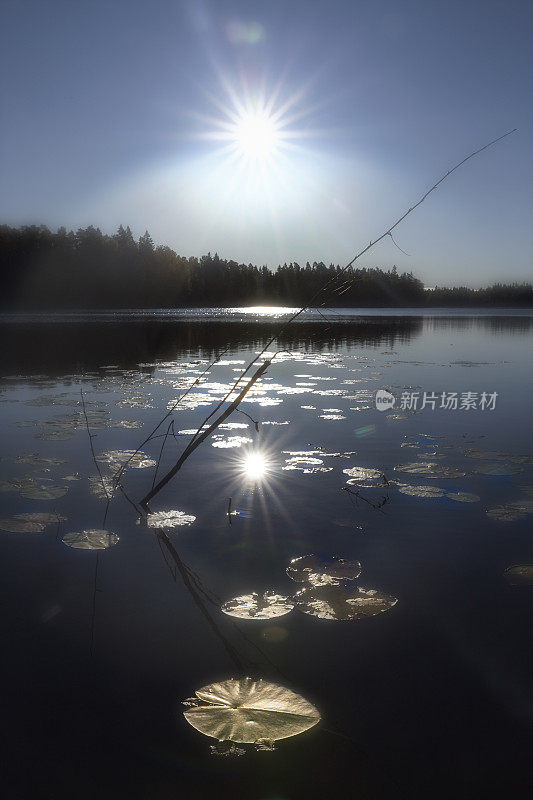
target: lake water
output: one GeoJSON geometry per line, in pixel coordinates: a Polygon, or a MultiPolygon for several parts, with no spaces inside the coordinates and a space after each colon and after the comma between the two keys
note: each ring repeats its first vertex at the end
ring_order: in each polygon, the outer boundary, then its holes
{"type": "Polygon", "coordinates": [[[381,800],[447,797],[525,796],[531,783],[529,730],[532,708],[531,571],[506,569],[532,564],[533,464],[533,314],[527,311],[392,311],[367,309],[309,313],[282,331],[268,352],[277,356],[237,410],[190,456],[176,476],[150,501],[150,511],[182,511],[179,527],[139,525],[139,502],[151,488],[158,458],[157,480],[169,470],[205,418],[217,407],[241,372],[289,317],[291,310],[197,309],[193,310],[2,316],[1,391],[2,436],[1,485],[2,624],[7,778],[6,797],[244,798],[254,800],[341,797],[381,800]],[[226,739],[270,740],[257,744],[223,744],[190,724],[206,711],[181,704],[204,686],[249,677],[259,699],[251,711],[209,707],[205,727],[226,739]],[[287,688],[312,704],[320,718],[305,723],[297,705],[265,711],[263,694],[274,697],[262,681],[287,688]],[[108,479],[191,385],[190,391],[126,471],[108,504],[100,477],[108,479]],[[250,619],[227,614],[242,602],[223,604],[254,592],[286,597],[250,619]],[[376,391],[394,399],[394,405],[377,410],[376,391]],[[238,721],[225,727],[209,722],[221,713],[238,721]],[[105,544],[106,549],[79,549],[80,542],[105,544]],[[97,529],[108,534],[70,536],[97,529]]]}

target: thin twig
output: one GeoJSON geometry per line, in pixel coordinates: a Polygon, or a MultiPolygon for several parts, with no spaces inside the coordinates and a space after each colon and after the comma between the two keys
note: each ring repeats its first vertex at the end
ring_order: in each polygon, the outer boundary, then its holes
{"type": "Polygon", "coordinates": [[[392,235],[392,233],[389,233],[389,235],[392,241],[399,251],[406,255],[406,256],[411,257],[411,255],[402,249],[397,243],[392,235]]]}

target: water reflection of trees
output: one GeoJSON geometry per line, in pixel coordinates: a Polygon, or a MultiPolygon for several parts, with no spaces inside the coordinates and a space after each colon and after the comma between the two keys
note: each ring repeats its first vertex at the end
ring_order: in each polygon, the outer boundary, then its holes
{"type": "Polygon", "coordinates": [[[530,333],[533,329],[533,315],[516,315],[502,316],[490,315],[474,315],[442,316],[428,317],[424,318],[425,329],[431,331],[467,331],[480,330],[495,335],[505,334],[522,335],[530,333]]]}
{"type": "MultiPolygon", "coordinates": [[[[156,360],[173,360],[193,354],[209,358],[227,348],[230,352],[245,348],[261,349],[280,325],[278,319],[267,322],[250,322],[212,321],[184,322],[178,319],[122,319],[118,322],[97,318],[80,322],[35,321],[26,323],[3,323],[0,327],[4,344],[0,357],[0,371],[4,374],[36,374],[61,375],[93,370],[106,365],[116,364],[124,368],[136,368],[139,363],[150,363],[156,360]]],[[[347,346],[380,346],[390,349],[399,344],[408,342],[422,331],[422,318],[412,317],[367,318],[345,322],[326,321],[303,322],[290,326],[278,339],[279,349],[337,350],[347,346]]]]}

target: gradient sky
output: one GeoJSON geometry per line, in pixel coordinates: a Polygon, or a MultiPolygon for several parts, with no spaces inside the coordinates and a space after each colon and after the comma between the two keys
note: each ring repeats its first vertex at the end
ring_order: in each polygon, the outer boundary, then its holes
{"type": "Polygon", "coordinates": [[[493,280],[532,279],[533,167],[532,39],[533,6],[530,2],[461,0],[259,0],[0,0],[1,221],[10,224],[37,223],[75,228],[92,224],[111,234],[122,222],[138,236],[148,229],[157,243],[167,244],[186,256],[218,251],[222,257],[271,266],[283,261],[345,263],[368,241],[375,238],[448,168],[480,145],[514,127],[520,130],[463,167],[396,231],[396,240],[409,257],[387,240],[362,260],[360,265],[411,270],[429,285],[480,285],[493,280]],[[263,168],[230,161],[215,134],[228,109],[259,97],[272,101],[273,111],[281,110],[290,145],[263,168]]]}

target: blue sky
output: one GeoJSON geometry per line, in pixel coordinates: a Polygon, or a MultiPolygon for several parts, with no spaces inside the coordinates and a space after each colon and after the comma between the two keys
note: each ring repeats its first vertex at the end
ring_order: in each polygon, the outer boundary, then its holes
{"type": "Polygon", "coordinates": [[[532,279],[531,222],[533,218],[532,97],[532,58],[533,6],[527,2],[403,0],[360,1],[276,0],[110,0],[73,3],[60,0],[0,0],[0,98],[3,120],[0,133],[0,219],[10,224],[44,223],[52,227],[97,225],[106,233],[128,223],[136,236],[148,229],[157,243],[168,244],[185,256],[217,251],[223,257],[272,266],[290,260],[344,263],[385,228],[446,170],[470,151],[513,127],[519,131],[465,166],[397,230],[396,239],[408,257],[387,241],[366,256],[360,264],[412,270],[428,284],[482,284],[497,279],[532,279]],[[288,141],[266,163],[233,161],[216,135],[230,111],[246,102],[259,105],[262,97],[278,113],[288,141]]]}

